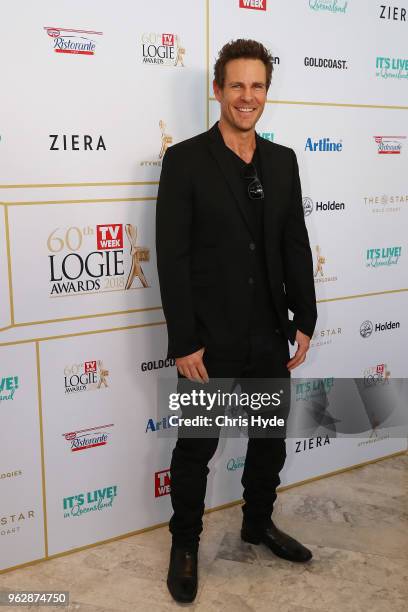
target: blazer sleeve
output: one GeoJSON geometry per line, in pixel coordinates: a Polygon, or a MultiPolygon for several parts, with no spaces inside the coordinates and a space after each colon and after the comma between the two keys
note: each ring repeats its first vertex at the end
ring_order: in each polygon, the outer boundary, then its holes
{"type": "MultiPolygon", "coordinates": [[[[286,295],[289,309],[294,313],[293,324],[294,335],[297,329],[312,338],[317,319],[317,314],[313,266],[313,260],[304,215],[298,164],[295,152],[291,149],[292,157],[292,187],[290,203],[290,209],[284,229],[282,245],[286,295]]],[[[293,345],[294,337],[290,339],[293,345]]]]}
{"type": "Polygon", "coordinates": [[[163,309],[167,324],[168,338],[168,358],[174,358],[188,355],[203,347],[197,335],[193,305],[190,270],[193,206],[193,188],[185,157],[177,148],[169,147],[164,155],[158,192],[156,212],[156,247],[158,274],[163,309]]]}

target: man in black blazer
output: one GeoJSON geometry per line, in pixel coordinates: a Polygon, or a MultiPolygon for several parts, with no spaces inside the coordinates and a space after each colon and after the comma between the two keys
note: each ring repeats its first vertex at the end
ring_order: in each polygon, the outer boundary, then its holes
{"type": "MultiPolygon", "coordinates": [[[[317,319],[312,257],[304,218],[297,158],[292,149],[264,140],[255,131],[255,126],[263,111],[272,74],[272,57],[262,44],[255,41],[239,39],[223,46],[215,65],[214,92],[221,109],[220,119],[209,131],[170,147],[164,156],[157,203],[156,226],[156,247],[161,296],[168,332],[168,356],[176,359],[179,384],[201,385],[215,378],[239,379],[241,387],[253,379],[290,378],[290,371],[304,361],[317,319]],[[294,356],[289,358],[288,341],[298,347],[294,356]]],[[[194,601],[197,589],[197,553],[202,524],[208,463],[217,448],[218,437],[181,437],[180,432],[171,460],[171,498],[174,512],[169,525],[173,539],[167,585],[176,601],[194,601]]],[[[270,517],[286,455],[285,441],[283,437],[250,437],[242,480],[244,491],[242,539],[253,544],[264,543],[278,556],[295,561],[308,561],[312,555],[308,549],[275,526],[270,517]]]]}

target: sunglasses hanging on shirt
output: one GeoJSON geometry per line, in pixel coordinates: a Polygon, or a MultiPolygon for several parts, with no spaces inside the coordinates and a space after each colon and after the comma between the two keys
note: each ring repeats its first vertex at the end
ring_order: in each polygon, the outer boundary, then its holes
{"type": "Polygon", "coordinates": [[[255,165],[251,162],[244,167],[243,171],[243,175],[244,179],[251,181],[248,186],[248,195],[250,199],[255,200],[264,198],[264,193],[262,185],[258,177],[255,165]]]}

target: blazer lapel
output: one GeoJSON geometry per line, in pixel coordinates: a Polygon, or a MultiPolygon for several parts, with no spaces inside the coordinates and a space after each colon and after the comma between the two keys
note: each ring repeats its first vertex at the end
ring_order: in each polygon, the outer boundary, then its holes
{"type": "Polygon", "coordinates": [[[216,160],[224,177],[227,182],[237,204],[240,212],[252,236],[255,237],[255,231],[247,210],[248,203],[245,198],[245,192],[241,184],[237,182],[236,171],[233,161],[227,151],[220,132],[216,123],[208,132],[210,150],[213,156],[216,160]]]}
{"type": "Polygon", "coordinates": [[[264,190],[265,199],[264,200],[264,222],[265,226],[264,231],[267,236],[268,230],[275,221],[273,220],[276,210],[276,202],[278,183],[278,177],[274,176],[277,171],[273,153],[271,150],[270,144],[263,138],[256,133],[257,145],[260,155],[262,174],[262,182],[264,190]]]}

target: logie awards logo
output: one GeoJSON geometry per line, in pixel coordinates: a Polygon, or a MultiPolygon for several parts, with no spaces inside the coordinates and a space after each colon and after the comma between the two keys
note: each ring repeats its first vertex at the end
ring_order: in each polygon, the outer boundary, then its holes
{"type": "Polygon", "coordinates": [[[145,64],[150,64],[164,66],[181,67],[185,67],[184,58],[186,51],[185,47],[181,44],[181,40],[179,34],[169,33],[158,33],[152,32],[148,33],[144,32],[141,37],[142,45],[142,62],[145,64]]]}
{"type": "Polygon", "coordinates": [[[97,360],[87,361],[82,363],[78,363],[65,366],[64,371],[64,382],[65,394],[69,394],[86,391],[104,389],[108,387],[107,379],[109,375],[109,370],[104,367],[103,361],[99,359],[97,360]]]}

